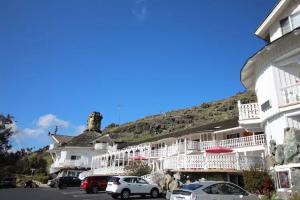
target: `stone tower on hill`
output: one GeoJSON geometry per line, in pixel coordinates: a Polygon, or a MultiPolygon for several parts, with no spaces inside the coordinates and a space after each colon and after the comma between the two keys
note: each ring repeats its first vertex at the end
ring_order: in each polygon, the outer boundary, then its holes
{"type": "Polygon", "coordinates": [[[99,112],[92,112],[89,116],[87,120],[87,130],[92,131],[102,132],[101,131],[101,122],[102,118],[103,118],[101,113],[99,112]]]}

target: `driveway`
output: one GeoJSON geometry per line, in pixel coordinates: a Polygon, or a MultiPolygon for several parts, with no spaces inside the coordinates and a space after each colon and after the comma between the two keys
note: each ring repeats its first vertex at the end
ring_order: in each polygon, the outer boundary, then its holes
{"type": "MultiPolygon", "coordinates": [[[[14,188],[12,189],[0,189],[0,199],[7,200],[97,200],[95,199],[102,200],[113,200],[113,198],[108,195],[104,192],[100,192],[96,194],[87,194],[83,191],[80,191],[79,188],[69,188],[62,190],[60,190],[56,188],[14,188]]],[[[137,197],[133,197],[132,199],[137,200],[144,200],[138,196],[137,197]]],[[[162,198],[158,198],[160,199],[154,199],[157,200],[165,200],[162,198]]],[[[149,200],[152,198],[148,197],[145,199],[149,200]]]]}

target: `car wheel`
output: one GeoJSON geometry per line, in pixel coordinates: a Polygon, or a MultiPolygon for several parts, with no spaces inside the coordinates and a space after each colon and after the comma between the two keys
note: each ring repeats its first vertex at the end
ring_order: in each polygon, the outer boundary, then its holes
{"type": "Polygon", "coordinates": [[[95,193],[93,194],[98,193],[98,187],[97,186],[93,186],[92,189],[92,193],[95,193]]]}
{"type": "Polygon", "coordinates": [[[125,191],[124,189],[121,193],[121,198],[124,199],[129,199],[130,195],[130,192],[127,188],[125,191]]]}
{"type": "Polygon", "coordinates": [[[117,194],[113,194],[111,195],[113,199],[117,199],[118,197],[118,195],[117,194]]]}
{"type": "Polygon", "coordinates": [[[157,198],[159,196],[159,192],[158,189],[154,188],[153,188],[150,193],[150,196],[153,198],[157,198]]]}

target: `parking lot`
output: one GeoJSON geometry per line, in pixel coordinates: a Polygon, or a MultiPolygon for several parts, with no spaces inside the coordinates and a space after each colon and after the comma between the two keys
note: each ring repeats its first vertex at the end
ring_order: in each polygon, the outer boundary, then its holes
{"type": "MultiPolygon", "coordinates": [[[[1,199],[6,200],[54,200],[52,199],[59,200],[94,200],[98,199],[105,200],[113,200],[113,198],[105,193],[106,192],[100,192],[96,194],[87,194],[83,191],[82,191],[77,188],[69,188],[62,190],[60,190],[56,188],[14,188],[12,189],[0,189],[0,195],[1,199]]],[[[145,199],[138,196],[134,197],[131,198],[133,199],[137,199],[141,200],[145,199]]],[[[160,199],[154,199],[157,200],[163,200],[163,198],[158,198],[160,199]]],[[[149,197],[145,198],[148,199],[152,199],[149,197]]]]}

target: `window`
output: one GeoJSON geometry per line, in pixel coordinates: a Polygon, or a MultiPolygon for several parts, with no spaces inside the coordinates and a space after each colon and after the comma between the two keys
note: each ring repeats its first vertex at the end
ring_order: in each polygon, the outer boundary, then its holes
{"type": "Polygon", "coordinates": [[[79,160],[80,158],[80,156],[72,155],[71,155],[70,159],[73,160],[79,160]]]}
{"type": "Polygon", "coordinates": [[[278,187],[281,188],[290,188],[289,175],[289,171],[279,171],[281,172],[277,172],[278,187]]]}
{"type": "Polygon", "coordinates": [[[281,20],[280,19],[280,24],[282,32],[283,35],[299,27],[300,27],[300,12],[296,13],[281,20]]]}
{"type": "Polygon", "coordinates": [[[222,184],[221,188],[221,192],[222,190],[223,194],[234,195],[246,195],[244,196],[248,195],[247,192],[246,192],[243,190],[239,188],[238,187],[231,184],[222,184]]]}
{"type": "Polygon", "coordinates": [[[135,182],[134,178],[125,178],[122,180],[128,183],[134,183],[135,182]]]}
{"type": "Polygon", "coordinates": [[[280,19],[281,30],[282,28],[282,33],[283,35],[291,31],[291,25],[290,27],[289,17],[287,17],[281,20],[280,19]]]}
{"type": "Polygon", "coordinates": [[[137,179],[137,183],[142,184],[148,184],[147,181],[143,180],[145,179],[139,178],[137,179]]]}
{"type": "Polygon", "coordinates": [[[246,196],[249,194],[240,188],[231,184],[223,183],[219,183],[221,184],[216,184],[208,187],[202,190],[205,192],[209,194],[215,194],[232,195],[242,195],[246,196]]]}
{"type": "Polygon", "coordinates": [[[220,184],[214,184],[216,185],[212,185],[202,190],[208,194],[222,194],[222,193],[219,188],[220,186],[220,184]]]}
{"type": "Polygon", "coordinates": [[[291,16],[291,21],[293,29],[300,27],[300,12],[298,13],[297,13],[291,16]]]}
{"type": "Polygon", "coordinates": [[[240,136],[240,134],[238,133],[233,134],[227,135],[227,139],[232,139],[241,137],[240,136]]]}

